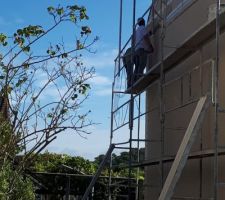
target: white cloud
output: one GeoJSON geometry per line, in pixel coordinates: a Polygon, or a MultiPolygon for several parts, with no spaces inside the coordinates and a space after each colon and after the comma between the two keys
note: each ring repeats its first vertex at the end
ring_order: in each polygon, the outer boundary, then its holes
{"type": "Polygon", "coordinates": [[[101,127],[93,127],[89,129],[92,133],[84,136],[88,139],[85,139],[81,137],[77,134],[75,133],[71,133],[71,131],[66,131],[63,133],[59,134],[56,140],[51,143],[50,144],[47,148],[50,152],[65,153],[67,153],[73,156],[82,156],[88,159],[94,160],[93,159],[98,155],[106,152],[108,148],[109,144],[109,130],[101,127]]]}
{"type": "Polygon", "coordinates": [[[106,76],[104,76],[99,74],[95,74],[97,75],[94,77],[89,81],[91,85],[93,90],[91,91],[94,91],[94,95],[101,96],[106,96],[111,95],[111,90],[112,80],[106,76]]]}
{"type": "MultiPolygon", "coordinates": [[[[102,125],[97,125],[89,128],[92,133],[87,135],[86,134],[82,135],[86,137],[86,139],[80,136],[76,133],[68,130],[58,135],[56,140],[49,144],[43,152],[47,150],[53,152],[63,154],[68,154],[72,156],[81,156],[88,159],[93,160],[97,156],[101,154],[105,154],[109,148],[110,136],[110,129],[102,125]]],[[[128,124],[114,132],[113,143],[119,143],[128,142],[130,136],[128,124]]],[[[140,123],[140,139],[145,139],[145,119],[146,118],[142,117],[140,123]]],[[[136,139],[138,134],[138,128],[137,123],[134,123],[133,138],[136,139]]],[[[120,150],[116,149],[112,152],[119,154],[120,152],[126,150],[120,150]]],[[[145,142],[140,142],[140,146],[141,148],[145,146],[145,142]]],[[[129,143],[122,145],[118,146],[125,147],[129,147],[129,143]]],[[[137,142],[133,142],[133,147],[137,147],[137,142]]]]}
{"type": "Polygon", "coordinates": [[[61,146],[53,146],[55,145],[47,147],[47,150],[50,152],[61,154],[67,154],[73,156],[79,155],[79,152],[72,148],[65,147],[61,146]]]}
{"type": "MultiPolygon", "coordinates": [[[[103,68],[106,69],[112,68],[110,70],[114,67],[114,61],[117,56],[118,52],[118,49],[117,49],[113,48],[115,49],[110,49],[103,51],[98,52],[95,54],[87,56],[84,59],[84,64],[87,66],[92,66],[94,67],[99,71],[103,69],[103,68]]],[[[95,77],[91,80],[90,81],[91,85],[95,95],[98,96],[107,96],[111,95],[112,75],[111,73],[111,77],[108,77],[104,75],[97,73],[95,77]]]]}
{"type": "Polygon", "coordinates": [[[97,90],[95,94],[98,96],[106,96],[111,95],[112,91],[112,89],[110,88],[107,89],[97,90]]]}
{"type": "Polygon", "coordinates": [[[104,76],[97,74],[90,80],[90,83],[94,85],[98,86],[102,85],[100,86],[106,86],[111,85],[112,82],[111,79],[105,76],[104,76]]]}
{"type": "Polygon", "coordinates": [[[114,66],[114,59],[116,58],[117,54],[118,51],[115,49],[114,49],[107,51],[98,53],[98,52],[95,54],[91,56],[85,57],[84,62],[85,65],[88,66],[92,66],[98,68],[106,67],[110,67],[114,66]]]}
{"type": "MultiPolygon", "coordinates": [[[[87,135],[83,135],[86,139],[80,136],[74,132],[66,131],[58,135],[56,140],[49,144],[43,152],[47,150],[53,152],[63,154],[68,154],[72,156],[81,156],[87,159],[94,160],[95,157],[101,154],[105,154],[109,147],[110,137],[110,133],[109,129],[101,125],[96,126],[92,126],[89,130],[93,133],[87,135]]],[[[128,142],[130,136],[128,124],[122,128],[118,129],[115,133],[112,142],[115,143],[128,142]]],[[[142,116],[140,123],[140,139],[145,139],[145,120],[142,116]]],[[[136,139],[138,134],[138,126],[135,122],[133,132],[133,138],[136,139]]],[[[116,149],[112,152],[118,154],[124,150],[120,150],[116,149]]],[[[141,148],[145,146],[145,142],[139,142],[141,148]]],[[[118,146],[125,147],[129,147],[129,143],[122,145],[118,146]]],[[[137,147],[137,142],[133,142],[133,147],[137,147]]]]}
{"type": "MultiPolygon", "coordinates": [[[[58,89],[56,87],[49,87],[43,92],[42,97],[43,99],[47,100],[52,99],[59,100],[60,96],[58,89]]],[[[59,88],[59,89],[63,94],[63,91],[66,91],[64,87],[60,87],[62,88],[59,88]]]]}

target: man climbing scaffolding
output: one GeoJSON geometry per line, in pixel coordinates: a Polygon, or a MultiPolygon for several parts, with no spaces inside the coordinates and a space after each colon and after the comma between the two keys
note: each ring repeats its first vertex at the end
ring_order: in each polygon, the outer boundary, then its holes
{"type": "Polygon", "coordinates": [[[152,34],[151,30],[149,33],[145,25],[145,20],[142,18],[138,18],[137,23],[138,27],[136,29],[135,33],[134,48],[135,52],[134,59],[135,66],[134,75],[134,82],[138,80],[139,78],[143,76],[143,73],[147,63],[147,56],[148,54],[153,52],[153,48],[152,44],[150,40],[150,37],[152,34]]]}
{"type": "Polygon", "coordinates": [[[127,88],[129,88],[142,76],[147,63],[147,58],[148,54],[153,52],[153,47],[152,45],[149,37],[150,37],[152,33],[147,30],[145,26],[145,21],[143,18],[139,18],[137,22],[138,27],[137,28],[135,32],[135,35],[133,45],[134,43],[133,56],[132,53],[132,47],[129,47],[124,54],[122,58],[123,59],[123,63],[126,70],[127,76],[127,88]],[[135,65],[135,71],[134,68],[134,63],[135,65]]]}
{"type": "Polygon", "coordinates": [[[132,83],[133,69],[133,63],[134,65],[132,54],[132,49],[130,46],[126,51],[123,57],[122,56],[124,66],[126,70],[127,76],[127,88],[131,87],[132,83]]]}

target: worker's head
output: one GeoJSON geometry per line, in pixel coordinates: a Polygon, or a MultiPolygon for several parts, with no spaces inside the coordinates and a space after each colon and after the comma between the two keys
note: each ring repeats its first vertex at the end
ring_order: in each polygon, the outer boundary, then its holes
{"type": "Polygon", "coordinates": [[[140,17],[142,18],[138,18],[137,23],[139,26],[145,26],[145,22],[144,18],[140,17]]]}

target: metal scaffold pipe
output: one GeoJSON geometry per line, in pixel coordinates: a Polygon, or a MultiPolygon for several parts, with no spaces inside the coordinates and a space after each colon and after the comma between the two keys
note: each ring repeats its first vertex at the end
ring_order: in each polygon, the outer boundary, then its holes
{"type": "MultiPolygon", "coordinates": [[[[132,93],[130,95],[130,101],[129,118],[129,124],[130,136],[129,153],[129,173],[128,190],[128,199],[131,199],[131,177],[132,155],[132,145],[133,129],[133,125],[134,107],[134,97],[132,93]]],[[[132,23],[133,31],[131,44],[132,46],[132,60],[134,60],[133,55],[134,57],[134,45],[135,37],[136,25],[135,27],[136,21],[136,0],[133,0],[133,25],[132,23]]],[[[133,80],[133,77],[132,78],[133,80]]]]}
{"type": "MultiPolygon", "coordinates": [[[[140,114],[141,100],[141,95],[139,95],[138,102],[138,117],[139,115],[138,120],[138,130],[136,131],[138,131],[137,135],[138,133],[137,138],[137,163],[141,162],[140,161],[140,142],[139,144],[140,140],[140,116],[141,118],[140,114]]],[[[139,175],[140,169],[141,168],[137,167],[136,176],[136,195],[135,200],[138,200],[139,198],[139,175]]]]}
{"type": "MultiPolygon", "coordinates": [[[[160,114],[160,126],[161,132],[160,136],[161,140],[161,161],[163,160],[164,154],[164,133],[165,129],[164,124],[165,120],[164,105],[164,95],[163,90],[164,92],[163,86],[165,81],[164,68],[164,43],[165,33],[164,14],[165,10],[164,8],[164,4],[163,0],[161,0],[160,5],[161,24],[161,35],[160,46],[161,56],[160,75],[160,114]]],[[[160,166],[161,184],[161,189],[163,186],[164,175],[163,162],[160,162],[160,166]]]]}
{"type": "MultiPolygon", "coordinates": [[[[121,48],[122,28],[123,9],[123,0],[120,0],[120,7],[119,24],[119,48],[118,59],[115,60],[115,64],[114,79],[112,87],[112,91],[111,108],[111,120],[110,137],[110,146],[112,145],[113,135],[113,122],[114,114],[113,110],[114,100],[114,95],[115,95],[113,91],[114,91],[115,83],[115,77],[117,73],[120,74],[121,62],[121,48]],[[116,66],[118,60],[118,72],[116,72],[116,66]]],[[[112,171],[111,173],[112,165],[112,155],[110,155],[109,173],[108,190],[108,200],[111,200],[111,188],[110,190],[112,179],[112,171]]]]}
{"type": "Polygon", "coordinates": [[[101,163],[97,171],[96,172],[96,173],[93,177],[87,189],[86,189],[85,193],[82,198],[82,200],[87,200],[89,196],[91,191],[97,180],[101,174],[102,171],[110,157],[113,150],[114,150],[115,146],[114,144],[111,144],[107,152],[104,157],[104,158],[101,163]]]}
{"type": "Polygon", "coordinates": [[[214,199],[217,200],[218,196],[218,120],[219,98],[218,94],[219,80],[219,64],[220,58],[219,60],[220,52],[220,47],[219,43],[220,37],[220,0],[216,0],[216,58],[214,76],[215,85],[214,92],[214,96],[215,94],[214,101],[215,99],[214,108],[214,146],[215,150],[214,159],[214,199]]]}
{"type": "Polygon", "coordinates": [[[123,0],[120,0],[120,12],[119,27],[119,50],[118,59],[119,57],[118,62],[118,72],[120,76],[121,66],[121,52],[122,54],[121,49],[122,43],[121,45],[122,41],[122,29],[123,13],[123,0]]]}

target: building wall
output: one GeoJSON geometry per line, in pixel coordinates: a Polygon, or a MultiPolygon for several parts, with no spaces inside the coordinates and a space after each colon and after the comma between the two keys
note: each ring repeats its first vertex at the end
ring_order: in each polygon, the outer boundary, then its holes
{"type": "MultiPolygon", "coordinates": [[[[160,95],[159,80],[157,80],[147,89],[146,96],[146,110],[150,112],[146,117],[146,138],[152,142],[146,142],[146,160],[155,159],[161,157],[174,157],[179,147],[192,115],[199,97],[206,95],[206,93],[211,93],[212,73],[213,62],[215,59],[215,39],[195,49],[193,54],[175,66],[165,74],[164,99],[164,105],[165,117],[163,143],[160,141],[161,137],[160,110],[160,95]]],[[[177,185],[174,193],[174,197],[193,197],[193,199],[206,198],[213,198],[213,157],[206,158],[188,160],[177,185]]],[[[194,2],[189,7],[172,22],[168,23],[166,28],[165,43],[167,46],[174,47],[178,46],[195,32],[201,26],[209,20],[209,10],[215,1],[211,0],[199,0],[194,2]]],[[[208,110],[205,117],[201,131],[199,133],[191,152],[199,152],[213,149],[213,132],[214,128],[213,123],[214,118],[213,105],[208,110]]],[[[159,165],[145,167],[145,199],[153,200],[158,198],[161,188],[161,169],[159,165]]],[[[225,57],[223,56],[225,52],[225,34],[221,34],[221,50],[219,72],[220,77],[219,88],[219,99],[221,107],[225,107],[225,70],[225,57]]],[[[155,46],[155,50],[154,55],[150,57],[150,67],[160,61],[160,28],[153,39],[155,46]]],[[[221,145],[225,145],[225,133],[223,132],[225,124],[225,114],[219,114],[219,136],[221,145]]],[[[219,179],[225,181],[225,156],[219,156],[219,179]]],[[[163,164],[163,180],[164,182],[170,169],[172,162],[168,162],[163,164]]],[[[219,190],[219,199],[225,199],[225,188],[221,187],[219,190]]],[[[174,51],[174,48],[168,48],[164,48],[165,57],[174,51]]]]}

